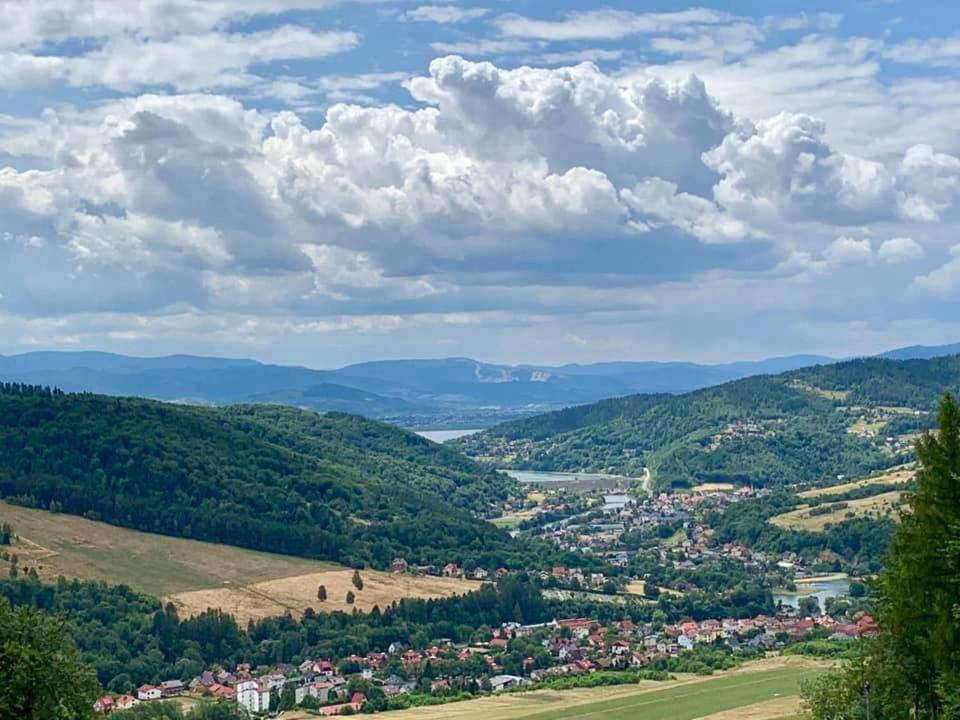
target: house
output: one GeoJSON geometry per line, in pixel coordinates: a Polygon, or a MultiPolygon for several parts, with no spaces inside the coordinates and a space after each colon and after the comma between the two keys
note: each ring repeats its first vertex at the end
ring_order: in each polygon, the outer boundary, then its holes
{"type": "Polygon", "coordinates": [[[236,700],[236,692],[233,688],[217,683],[215,683],[205,690],[206,692],[217,698],[229,700],[236,700]]]}
{"type": "Polygon", "coordinates": [[[366,696],[362,693],[353,693],[350,702],[335,705],[331,705],[317,709],[317,713],[322,716],[332,716],[344,714],[345,709],[349,708],[354,713],[359,712],[366,701],[366,696]]]}
{"type": "Polygon", "coordinates": [[[257,713],[269,711],[270,707],[270,691],[268,687],[260,681],[255,679],[246,679],[237,683],[235,687],[237,703],[251,713],[257,713]]]}
{"type": "Polygon", "coordinates": [[[315,698],[321,703],[326,703],[330,701],[330,695],[333,685],[327,682],[315,682],[295,688],[295,703],[300,704],[307,696],[315,698]]]}
{"type": "Polygon", "coordinates": [[[114,709],[119,710],[129,710],[139,703],[138,699],[128,694],[124,694],[114,700],[114,709]]]}
{"type": "Polygon", "coordinates": [[[473,579],[478,580],[483,580],[487,579],[489,575],[487,571],[483,568],[476,568],[472,574],[473,579]]]}
{"type": "Polygon", "coordinates": [[[179,680],[169,680],[161,682],[160,687],[161,693],[163,697],[169,697],[178,696],[184,692],[185,688],[183,682],[179,680]]]}
{"type": "Polygon", "coordinates": [[[105,713],[111,712],[114,708],[114,701],[112,697],[108,695],[106,695],[97,699],[94,704],[94,710],[98,712],[105,713]]]}
{"type": "Polygon", "coordinates": [[[159,700],[162,696],[160,688],[148,684],[144,684],[137,689],[137,698],[142,701],[159,700]]]}
{"type": "Polygon", "coordinates": [[[463,573],[460,567],[454,563],[449,563],[444,567],[442,572],[443,576],[448,577],[455,577],[453,578],[461,577],[463,573]]]}
{"type": "Polygon", "coordinates": [[[398,557],[393,560],[392,565],[392,571],[399,574],[406,573],[409,568],[407,561],[402,557],[398,557]]]}
{"type": "Polygon", "coordinates": [[[519,686],[528,682],[522,677],[510,675],[495,675],[489,680],[493,693],[501,692],[519,686]]]}

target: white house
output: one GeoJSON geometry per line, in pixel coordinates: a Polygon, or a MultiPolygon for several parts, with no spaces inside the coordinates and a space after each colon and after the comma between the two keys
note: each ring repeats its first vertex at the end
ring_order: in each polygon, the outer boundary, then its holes
{"type": "Polygon", "coordinates": [[[521,677],[509,675],[496,675],[490,678],[491,689],[495,692],[500,692],[526,683],[525,679],[521,677]]]}
{"type": "Polygon", "coordinates": [[[142,701],[153,700],[157,700],[161,699],[162,695],[160,688],[147,684],[146,684],[139,687],[137,691],[137,698],[142,701]]]}
{"type": "Polygon", "coordinates": [[[262,683],[258,680],[251,679],[238,682],[235,686],[237,703],[252,713],[256,713],[269,711],[270,707],[270,691],[267,685],[262,683]]]}

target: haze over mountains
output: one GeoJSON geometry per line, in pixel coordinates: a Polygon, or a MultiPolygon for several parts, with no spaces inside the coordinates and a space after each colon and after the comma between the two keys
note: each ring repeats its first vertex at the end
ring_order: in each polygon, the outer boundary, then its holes
{"type": "MultiPolygon", "coordinates": [[[[776,373],[838,360],[818,355],[803,355],[711,365],[680,362],[610,362],[556,366],[498,365],[465,358],[393,360],[360,363],[333,370],[266,364],[254,360],[176,355],[148,359],[101,352],[38,352],[0,357],[0,380],[55,386],[72,393],[81,391],[213,405],[247,402],[292,405],[318,411],[343,411],[414,427],[485,427],[500,421],[608,398],[641,393],[682,393],[754,375],[776,373]]],[[[959,344],[933,347],[917,346],[896,349],[880,355],[894,359],[927,358],[960,352],[959,344]]]]}

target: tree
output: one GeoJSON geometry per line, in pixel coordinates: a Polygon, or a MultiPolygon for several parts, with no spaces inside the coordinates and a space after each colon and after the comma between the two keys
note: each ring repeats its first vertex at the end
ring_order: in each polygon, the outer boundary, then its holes
{"type": "Polygon", "coordinates": [[[317,599],[321,601],[327,601],[327,590],[325,585],[319,585],[317,593],[317,599]]]}
{"type": "Polygon", "coordinates": [[[355,570],[352,577],[352,583],[357,590],[359,591],[363,589],[364,585],[363,581],[360,575],[359,570],[355,570]]]}
{"type": "Polygon", "coordinates": [[[349,604],[353,604],[355,601],[355,595],[353,591],[348,591],[346,595],[346,603],[349,604]]]}
{"type": "Polygon", "coordinates": [[[26,607],[13,610],[5,600],[0,599],[0,677],[4,678],[0,686],[0,720],[81,720],[94,717],[93,705],[98,689],[94,673],[81,664],[75,647],[64,631],[64,620],[58,616],[45,615],[35,609],[26,607]]]}
{"type": "Polygon", "coordinates": [[[960,583],[960,408],[948,393],[940,404],[937,432],[928,432],[915,444],[919,465],[916,480],[917,486],[900,518],[900,525],[891,544],[887,567],[876,584],[878,635],[866,641],[863,656],[835,679],[805,688],[805,700],[815,719],[860,717],[868,701],[874,718],[916,718],[920,720],[960,717],[960,602],[956,591],[960,583]]]}

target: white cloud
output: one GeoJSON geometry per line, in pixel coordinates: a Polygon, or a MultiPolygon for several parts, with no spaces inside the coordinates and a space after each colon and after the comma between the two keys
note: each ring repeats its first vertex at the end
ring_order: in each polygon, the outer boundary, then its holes
{"type": "Polygon", "coordinates": [[[768,223],[783,219],[817,218],[837,224],[855,224],[889,216],[896,206],[895,178],[881,163],[834,151],[823,140],[825,125],[812,117],[782,113],[758,123],[754,129],[732,133],[715,149],[704,154],[704,162],[722,176],[713,191],[719,204],[753,221],[768,223]]]}
{"type": "Polygon", "coordinates": [[[606,9],[567,13],[561,20],[543,20],[526,17],[516,14],[506,14],[494,19],[502,34],[509,36],[557,41],[585,39],[617,39],[640,33],[666,33],[691,28],[698,25],[716,24],[728,20],[729,16],[721,12],[705,8],[694,8],[675,12],[655,12],[638,14],[630,12],[606,9]]]}
{"type": "Polygon", "coordinates": [[[906,64],[920,64],[937,67],[955,67],[960,65],[960,36],[917,39],[912,39],[888,48],[884,52],[885,57],[896,62],[906,64]]]}
{"type": "Polygon", "coordinates": [[[404,19],[423,22],[444,23],[459,23],[464,22],[482,17],[489,12],[488,8],[474,7],[469,8],[452,5],[423,5],[403,14],[404,19]]]}
{"type": "Polygon", "coordinates": [[[914,239],[907,237],[895,237],[887,240],[883,242],[878,250],[878,256],[882,261],[893,264],[906,262],[919,259],[925,255],[923,249],[914,239]]]}
{"type": "Polygon", "coordinates": [[[431,43],[431,48],[438,53],[456,54],[470,57],[481,56],[496,56],[528,51],[535,48],[536,44],[526,41],[510,39],[481,39],[479,40],[468,40],[452,42],[443,42],[439,41],[431,43]]]}
{"type": "Polygon", "coordinates": [[[859,240],[848,237],[840,237],[833,241],[824,252],[824,258],[830,266],[838,266],[856,264],[867,264],[873,261],[873,251],[871,243],[868,239],[859,240]]]}
{"type": "Polygon", "coordinates": [[[0,71],[0,87],[31,87],[62,80],[76,86],[101,86],[127,91],[146,86],[170,85],[180,91],[246,85],[252,81],[247,72],[252,64],[283,60],[316,58],[353,49],[360,41],[354,32],[316,32],[296,26],[283,27],[251,33],[228,34],[217,32],[194,35],[179,35],[168,40],[143,40],[139,37],[121,36],[107,41],[101,48],[77,57],[35,57],[28,55],[8,56],[8,70],[0,71]]]}
{"type": "Polygon", "coordinates": [[[914,280],[913,287],[922,293],[954,300],[960,295],[960,245],[955,245],[950,251],[951,259],[926,275],[919,276],[914,280]]]}

